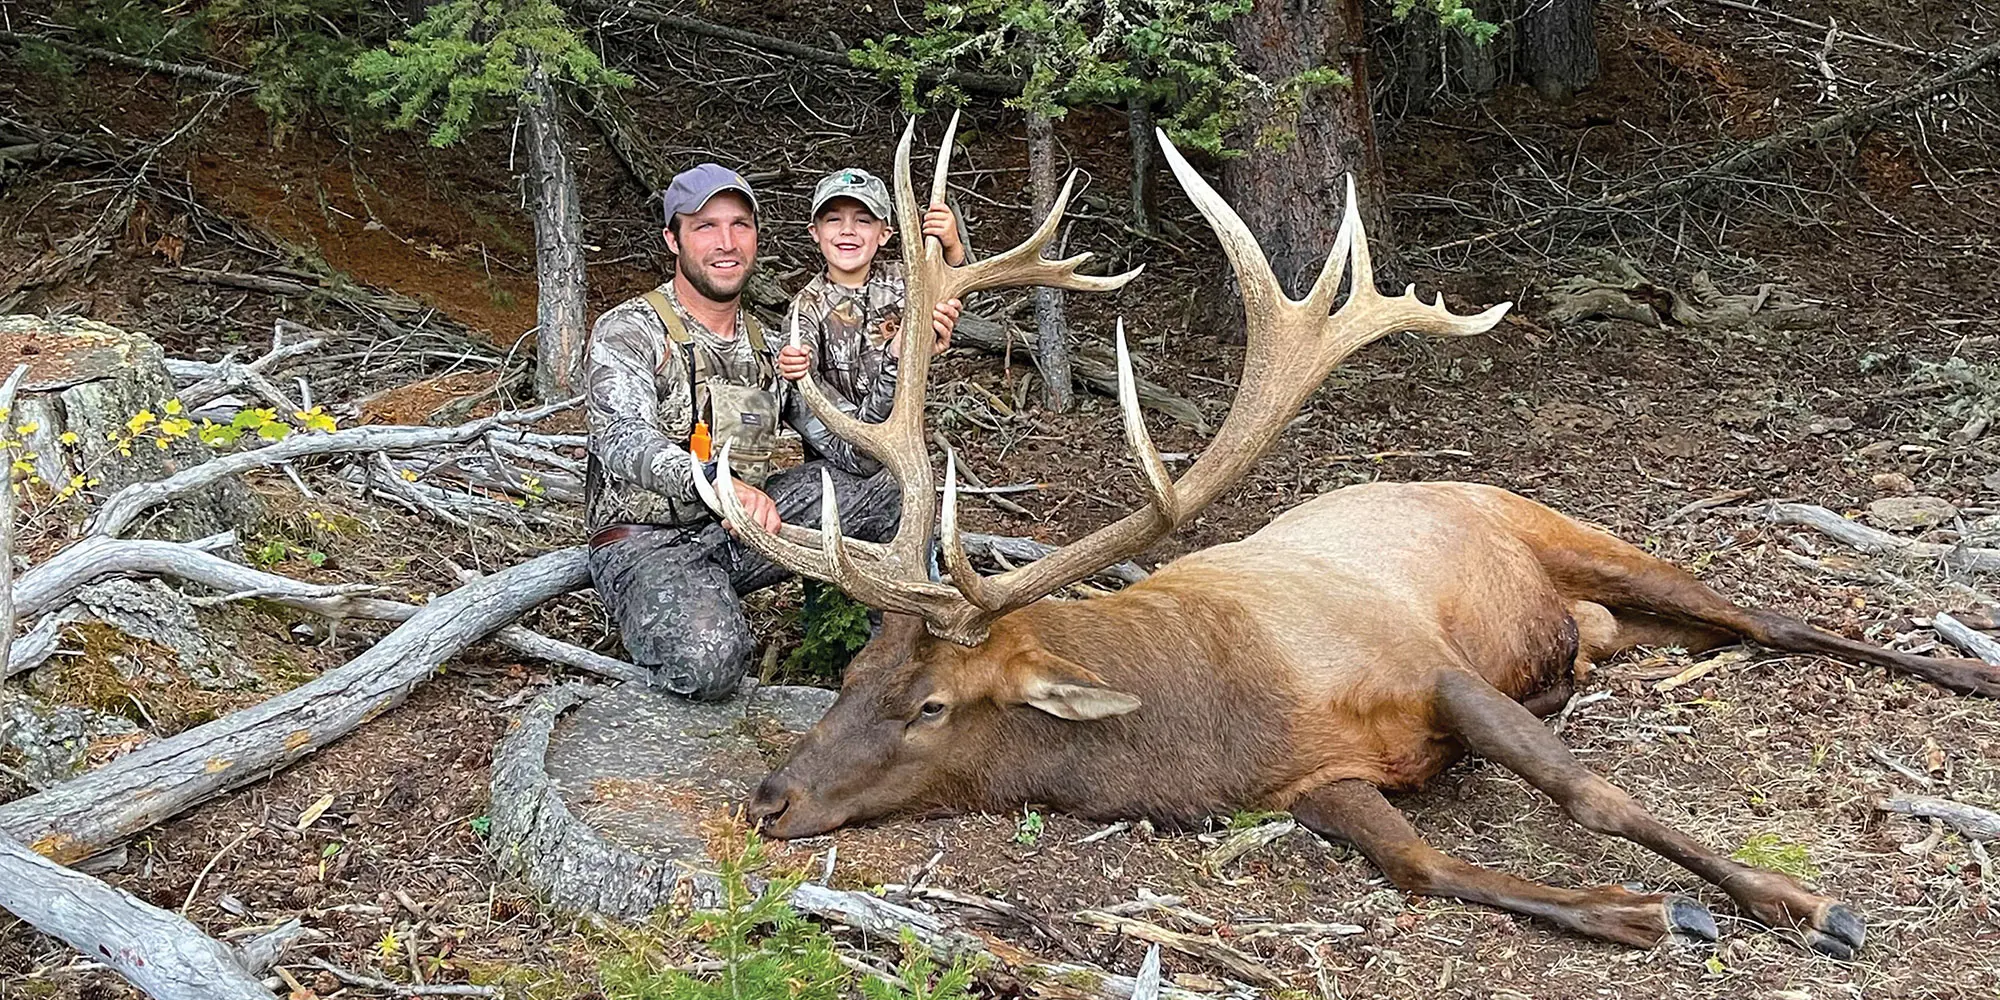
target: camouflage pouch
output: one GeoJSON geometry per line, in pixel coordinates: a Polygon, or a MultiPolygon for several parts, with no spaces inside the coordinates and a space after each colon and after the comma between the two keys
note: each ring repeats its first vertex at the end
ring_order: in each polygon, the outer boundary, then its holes
{"type": "Polygon", "coordinates": [[[771,473],[779,419],[779,402],[776,394],[760,388],[739,386],[716,380],[706,383],[712,419],[711,434],[716,449],[727,443],[730,448],[730,462],[733,476],[752,486],[761,487],[771,473]]]}

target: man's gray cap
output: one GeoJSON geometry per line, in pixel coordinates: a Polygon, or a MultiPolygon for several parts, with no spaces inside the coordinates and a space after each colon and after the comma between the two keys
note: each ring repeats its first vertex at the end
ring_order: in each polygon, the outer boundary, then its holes
{"type": "Polygon", "coordinates": [[[886,222],[892,220],[891,198],[883,181],[866,171],[856,168],[844,168],[821,179],[815,189],[809,217],[816,221],[821,211],[828,202],[836,198],[844,197],[856,199],[877,218],[886,222]]]}
{"type": "Polygon", "coordinates": [[[692,214],[698,212],[718,193],[731,190],[740,192],[749,201],[754,215],[758,210],[756,198],[747,181],[739,173],[712,162],[697,165],[675,175],[663,196],[664,220],[670,225],[675,214],[692,214]]]}

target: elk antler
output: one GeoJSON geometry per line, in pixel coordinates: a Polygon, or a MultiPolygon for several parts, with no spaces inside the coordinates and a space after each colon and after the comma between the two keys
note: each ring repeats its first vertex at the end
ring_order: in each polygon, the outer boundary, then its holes
{"type": "MultiPolygon", "coordinates": [[[[880,462],[898,483],[902,515],[894,538],[880,546],[841,537],[837,505],[825,476],[820,530],[786,526],[775,535],[764,531],[741,508],[733,491],[726,444],[718,462],[719,489],[711,489],[697,463],[695,476],[705,501],[730,521],[747,547],[789,570],[836,584],[857,600],[880,609],[921,615],[935,634],[968,644],[983,640],[987,615],[955,588],[929,579],[929,547],[936,522],[938,497],[928,452],[924,409],[931,355],[928,336],[937,304],[982,290],[1021,285],[1042,285],[1078,291],[1112,291],[1124,286],[1144,268],[1108,277],[1077,273],[1090,253],[1059,260],[1042,259],[1063,215],[1076,177],[1073,171],[1048,215],[1022,245],[978,262],[955,267],[945,263],[941,242],[921,233],[921,213],[911,181],[910,160],[915,123],[912,119],[898,145],[895,161],[896,214],[906,266],[902,334],[904,341],[891,413],[880,423],[866,423],[834,406],[813,376],[797,384],[810,409],[835,434],[851,442],[880,462]]],[[[932,203],[943,199],[958,116],[954,113],[940,146],[930,193],[932,203]]]]}
{"type": "MultiPolygon", "coordinates": [[[[721,508],[751,548],[794,571],[835,583],[869,606],[923,615],[933,633],[968,645],[983,640],[989,622],[1150,546],[1208,505],[1265,454],[1306,399],[1338,364],[1360,347],[1398,330],[1459,337],[1490,331],[1512,304],[1506,302],[1473,316],[1454,316],[1441,303],[1424,304],[1410,287],[1396,297],[1378,291],[1351,176],[1343,222],[1328,260],[1305,299],[1286,296],[1248,227],[1160,131],[1158,138],[1177,179],[1215,232],[1236,274],[1245,309],[1247,345],[1241,387],[1214,439],[1180,480],[1171,479],[1143,424],[1121,320],[1115,337],[1125,435],[1149,486],[1148,505],[1033,563],[987,578],[975,572],[958,536],[955,456],[947,454],[941,535],[950,587],[930,580],[924,567],[931,517],[936,508],[922,436],[922,395],[930,361],[926,350],[906,351],[893,411],[884,424],[865,424],[836,410],[810,380],[800,383],[810,406],[836,432],[856,442],[893,471],[903,491],[903,521],[894,540],[878,550],[858,548],[840,537],[838,511],[827,482],[819,533],[788,527],[779,537],[763,533],[736,503],[723,450],[721,508]],[[1343,284],[1349,285],[1348,299],[1328,315],[1343,284]]],[[[1086,290],[1116,289],[1138,272],[1100,279],[1074,273],[1084,257],[1061,261],[1039,260],[1070,190],[1067,184],[1054,212],[1022,246],[976,265],[948,268],[935,241],[924,242],[923,259],[909,274],[904,330],[928,330],[930,311],[943,298],[1007,284],[1034,283],[1086,290]]],[[[908,130],[896,156],[899,205],[906,256],[920,239],[908,183],[908,130]]],[[[951,140],[948,130],[932,192],[941,193],[951,140]]]]}

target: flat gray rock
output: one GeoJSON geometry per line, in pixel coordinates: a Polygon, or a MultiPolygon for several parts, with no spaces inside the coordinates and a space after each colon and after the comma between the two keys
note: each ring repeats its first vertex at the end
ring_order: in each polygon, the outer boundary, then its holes
{"type": "Polygon", "coordinates": [[[1952,520],[1958,516],[1958,509],[1949,502],[1934,496],[1895,496],[1882,498],[1870,503],[1867,510],[1867,518],[1874,526],[1887,530],[1920,530],[1934,527],[1952,520]]]}

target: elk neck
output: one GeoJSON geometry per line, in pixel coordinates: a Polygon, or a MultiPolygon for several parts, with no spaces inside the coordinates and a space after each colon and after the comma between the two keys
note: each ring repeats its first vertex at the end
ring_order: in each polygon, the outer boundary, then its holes
{"type": "Polygon", "coordinates": [[[987,753],[965,783],[984,790],[989,809],[1035,802],[1087,818],[1145,818],[1176,825],[1195,824],[1206,816],[1262,801],[1290,779],[1298,690],[1290,663],[1260,631],[1238,597],[1163,579],[1145,582],[1110,596],[1081,601],[1040,601],[997,621],[988,642],[1000,650],[1039,647],[1087,670],[1104,686],[1135,695],[1143,702],[1133,713],[1089,722],[1069,721],[1032,710],[1007,712],[987,753]]]}

